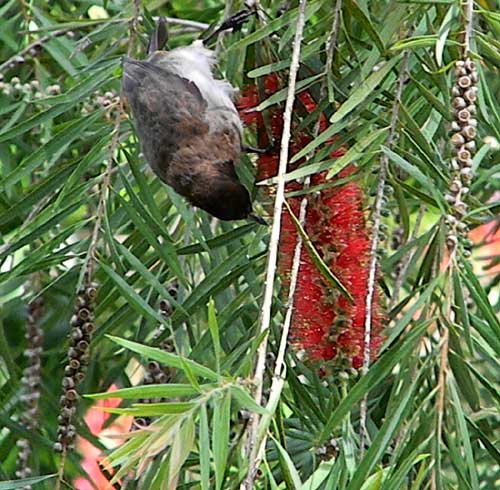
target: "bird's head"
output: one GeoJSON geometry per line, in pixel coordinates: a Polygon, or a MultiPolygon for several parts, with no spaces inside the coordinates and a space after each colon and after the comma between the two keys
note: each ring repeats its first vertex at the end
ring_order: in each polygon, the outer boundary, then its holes
{"type": "Polygon", "coordinates": [[[216,182],[214,182],[210,190],[196,205],[216,217],[222,220],[235,220],[248,218],[252,212],[252,205],[250,196],[247,190],[241,183],[228,179],[221,178],[216,182]]]}

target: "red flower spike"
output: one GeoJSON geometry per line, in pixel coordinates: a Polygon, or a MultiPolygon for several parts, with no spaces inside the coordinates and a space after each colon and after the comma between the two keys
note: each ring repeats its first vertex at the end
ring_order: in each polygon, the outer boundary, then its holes
{"type": "MultiPolygon", "coordinates": [[[[295,347],[304,351],[309,359],[316,361],[339,361],[348,360],[353,368],[358,369],[363,366],[365,316],[370,250],[370,240],[363,209],[363,193],[358,184],[351,182],[341,186],[323,190],[315,195],[309,195],[305,229],[321,257],[350,293],[353,299],[352,303],[327,283],[314,264],[306,247],[302,248],[299,273],[297,279],[290,341],[295,347]]],[[[286,291],[298,235],[295,225],[286,209],[282,216],[279,271],[286,291]]],[[[248,87],[238,104],[242,120],[247,124],[256,124],[259,143],[267,138],[263,115],[251,110],[259,104],[256,87],[248,87]]],[[[379,293],[376,289],[373,299],[370,354],[374,357],[382,341],[381,331],[383,319],[379,306],[379,293]]],[[[277,152],[259,156],[258,177],[262,179],[276,176],[280,156],[277,152]]],[[[283,125],[282,114],[276,110],[271,110],[268,117],[273,138],[280,141],[283,125]]],[[[310,135],[295,134],[290,145],[290,156],[296,154],[311,141],[310,135]]],[[[302,92],[297,95],[298,101],[309,114],[318,107],[309,92],[302,92]]],[[[275,74],[264,79],[264,91],[267,98],[280,89],[280,83],[275,74]]],[[[298,217],[302,196],[288,199],[292,212],[298,217]]],[[[312,186],[327,182],[325,172],[311,177],[312,186]]],[[[355,172],[356,168],[351,166],[338,173],[337,179],[345,178],[355,172]]],[[[319,120],[320,133],[327,129],[328,121],[322,113],[319,120]]],[[[287,191],[301,189],[300,183],[287,183],[287,191]]],[[[330,153],[331,158],[342,156],[346,150],[341,148],[330,153]]],[[[299,161],[289,169],[297,168],[303,162],[299,161]]],[[[337,138],[333,137],[326,144],[330,144],[337,138]]]]}

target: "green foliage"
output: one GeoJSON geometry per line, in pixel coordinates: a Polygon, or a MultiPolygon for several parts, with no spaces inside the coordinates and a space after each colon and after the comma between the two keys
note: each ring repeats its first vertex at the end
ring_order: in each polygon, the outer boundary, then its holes
{"type": "MultiPolygon", "coordinates": [[[[332,29],[335,2],[309,0],[297,91],[308,89],[332,125],[323,134],[315,135],[316,118],[295,114],[293,129],[315,137],[294,159],[312,157],[284,178],[293,181],[326,169],[330,178],[355,161],[358,171],[352,176],[366,192],[367,217],[371,209],[381,158],[389,158],[383,222],[386,236],[403,236],[394,250],[388,239],[380,256],[381,283],[386,296],[386,339],[378,358],[365,375],[349,367],[311,365],[290,348],[285,357],[286,373],[282,395],[265,409],[254,402],[251,380],[259,342],[259,316],[270,230],[255,224],[219,222],[190,207],[152,174],[141,154],[131,121],[120,107],[121,57],[128,52],[141,58],[157,14],[207,24],[221,21],[225,5],[219,0],[198,2],[146,0],[137,19],[132,1],[51,2],[7,0],[0,8],[0,165],[0,488],[55,488],[51,475],[15,482],[17,439],[31,439],[33,476],[56,473],[61,459],[51,448],[56,437],[58,401],[73,306],[86,264],[94,261],[93,279],[99,283],[92,354],[75,423],[78,432],[105,452],[118,480],[133,471],[140,480],[129,482],[127,488],[159,489],[190,488],[205,490],[238,488],[246,473],[245,439],[249,413],[259,413],[268,423],[268,440],[256,488],[320,490],[427,489],[490,490],[499,484],[500,460],[498,409],[500,402],[499,250],[459,255],[445,271],[445,217],[451,209],[445,198],[450,181],[449,128],[454,61],[461,56],[463,20],[458,1],[344,1],[332,66],[327,65],[327,41],[332,29]],[[27,303],[40,294],[44,299],[40,430],[28,433],[19,421],[23,409],[20,401],[27,303]],[[82,414],[114,384],[121,388],[111,396],[123,399],[119,408],[107,408],[111,414],[155,417],[149,428],[129,433],[120,447],[111,452],[86,427],[82,414]],[[150,359],[176,370],[171,384],[139,385],[137,373],[150,359]],[[403,87],[394,146],[387,143],[403,53],[409,53],[409,79],[403,87]],[[367,449],[360,449],[360,403],[367,397],[367,449]],[[168,319],[157,310],[161,299],[168,300],[174,311],[168,319]],[[401,295],[390,303],[402,262],[401,295]],[[342,158],[330,159],[329,153],[343,144],[349,149],[342,158]],[[172,339],[174,353],[158,349],[159,340],[172,339]],[[167,285],[178,281],[177,298],[167,285]],[[150,397],[164,401],[145,404],[150,397]]],[[[480,0],[476,5],[472,52],[479,69],[478,140],[466,222],[472,230],[486,223],[498,226],[500,21],[497,0],[480,0]]],[[[240,32],[226,34],[222,42],[218,70],[238,87],[263,82],[264,75],[277,72],[285,87],[299,8],[293,0],[283,15],[277,14],[282,2],[263,0],[261,13],[251,17],[240,32]]],[[[273,208],[263,186],[273,187],[275,179],[255,185],[255,162],[245,156],[237,169],[263,214],[273,208]]],[[[171,22],[169,48],[186,44],[198,36],[201,25],[171,22]]],[[[284,311],[277,280],[269,349],[277,353],[284,311]]],[[[66,465],[66,482],[83,473],[80,455],[70,453],[66,465]]],[[[288,91],[284,89],[260,103],[260,109],[281,107],[288,91]]],[[[273,366],[265,372],[264,392],[268,396],[273,366]]],[[[242,7],[243,1],[226,2],[231,13],[242,7]]],[[[249,128],[244,137],[255,144],[255,137],[249,128]]],[[[486,234],[475,234],[478,249],[486,234]]],[[[330,270],[325,271],[331,282],[339,282],[330,270]]]]}

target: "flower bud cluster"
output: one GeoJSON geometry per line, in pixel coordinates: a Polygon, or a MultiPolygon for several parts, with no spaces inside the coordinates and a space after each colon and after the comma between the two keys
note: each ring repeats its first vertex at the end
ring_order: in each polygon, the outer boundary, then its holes
{"type": "MultiPolygon", "coordinates": [[[[35,430],[38,426],[38,422],[41,379],[41,356],[43,348],[43,331],[38,324],[43,314],[43,300],[40,296],[29,304],[28,309],[26,332],[25,336],[28,345],[25,351],[25,355],[28,361],[21,380],[22,388],[21,400],[24,405],[24,411],[21,417],[21,423],[24,428],[30,431],[35,430]]],[[[29,464],[29,460],[32,450],[29,439],[21,439],[16,442],[19,449],[16,476],[18,478],[26,478],[31,476],[32,472],[29,464]]],[[[22,487],[26,490],[30,490],[31,486],[22,487]]]]}
{"type": "Polygon", "coordinates": [[[35,79],[27,83],[21,83],[21,80],[16,76],[12,77],[9,81],[4,81],[4,77],[0,73],[0,92],[1,94],[14,100],[20,100],[22,99],[30,101],[42,99],[47,96],[57,95],[61,93],[61,88],[59,84],[50,85],[45,88],[41,87],[39,82],[35,79]]]}
{"type": "Polygon", "coordinates": [[[90,357],[89,348],[92,334],[95,330],[94,315],[94,304],[97,293],[97,284],[89,282],[77,295],[74,314],[71,319],[69,348],[67,353],[68,361],[65,367],[62,383],[63,393],[60,398],[60,410],[58,421],[57,441],[54,445],[54,450],[61,452],[73,449],[76,436],[76,428],[71,422],[77,406],[78,396],[76,388],[84,379],[90,357]]]}
{"type": "Polygon", "coordinates": [[[464,219],[468,209],[466,198],[470,188],[470,184],[473,176],[473,158],[476,148],[477,120],[475,119],[476,109],[478,75],[475,63],[467,57],[466,59],[457,61],[455,65],[455,83],[452,90],[453,100],[454,119],[451,126],[452,133],[451,140],[453,155],[451,164],[452,178],[448,192],[445,197],[451,208],[451,212],[447,215],[446,220],[448,231],[446,239],[446,244],[450,253],[456,249],[459,240],[465,240],[467,232],[467,226],[464,219]]]}
{"type": "Polygon", "coordinates": [[[102,109],[106,109],[106,117],[109,119],[113,119],[119,106],[120,100],[120,95],[113,90],[109,90],[103,93],[100,91],[95,91],[89,99],[85,101],[81,110],[81,114],[89,114],[97,110],[102,109]]]}

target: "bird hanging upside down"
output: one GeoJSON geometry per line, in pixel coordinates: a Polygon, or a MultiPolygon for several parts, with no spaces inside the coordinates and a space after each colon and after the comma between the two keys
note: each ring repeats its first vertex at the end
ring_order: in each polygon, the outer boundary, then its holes
{"type": "Polygon", "coordinates": [[[252,204],[248,191],[240,182],[234,168],[242,153],[242,125],[232,99],[235,91],[228,81],[215,79],[211,70],[215,61],[214,52],[206,48],[200,40],[186,47],[179,47],[168,52],[159,50],[161,46],[164,26],[160,21],[150,42],[148,59],[141,61],[125,57],[123,61],[123,89],[131,107],[143,153],[146,159],[159,178],[188,200],[193,205],[222,220],[251,218],[262,224],[263,219],[252,214],[252,204]]]}

